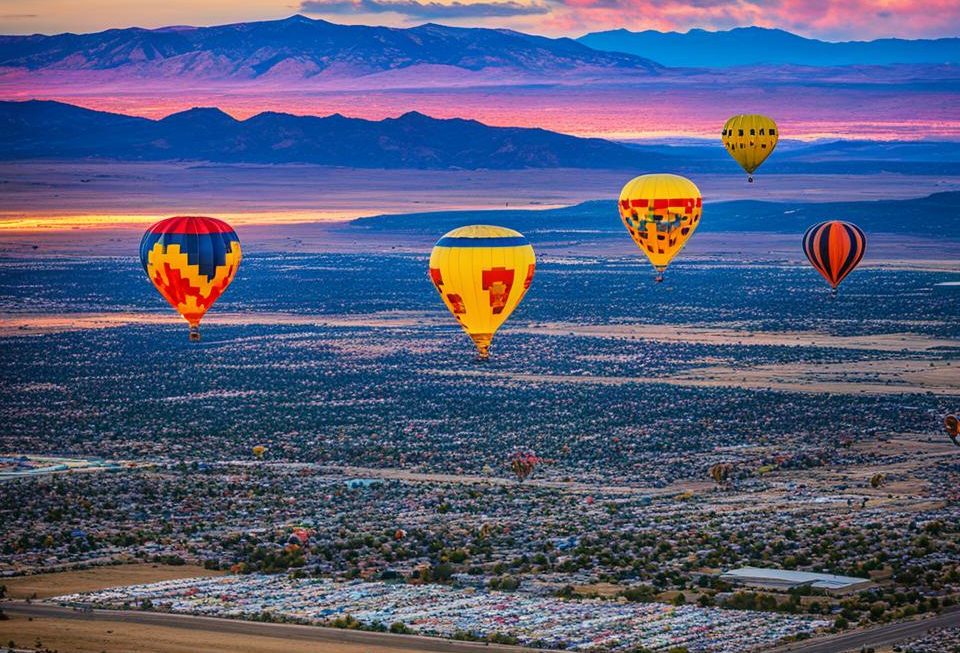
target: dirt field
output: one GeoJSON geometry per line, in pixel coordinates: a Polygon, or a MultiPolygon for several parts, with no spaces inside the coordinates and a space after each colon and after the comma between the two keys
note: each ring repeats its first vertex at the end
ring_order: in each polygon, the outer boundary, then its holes
{"type": "Polygon", "coordinates": [[[669,342],[720,345],[742,344],[746,345],[809,346],[887,351],[922,351],[940,347],[958,347],[955,340],[933,338],[910,333],[894,333],[865,336],[836,336],[812,331],[776,332],[749,331],[740,329],[708,326],[703,327],[667,324],[657,325],[583,325],[559,322],[540,324],[533,328],[512,328],[513,331],[543,335],[598,337],[631,340],[639,339],[669,342]]]}
{"type": "MultiPolygon", "coordinates": [[[[130,324],[185,325],[181,318],[172,312],[115,313],[83,313],[52,315],[48,314],[0,314],[0,337],[122,327],[130,324]]],[[[211,313],[205,320],[204,325],[309,325],[339,327],[398,328],[430,324],[439,324],[447,322],[436,315],[400,313],[391,313],[351,316],[308,315],[284,313],[211,313]]]]}
{"type": "Polygon", "coordinates": [[[27,647],[36,646],[38,639],[42,646],[62,652],[79,653],[230,653],[318,653],[395,653],[402,651],[409,653],[410,649],[365,644],[299,641],[291,638],[228,633],[139,624],[120,621],[86,621],[40,617],[30,618],[14,614],[9,621],[0,621],[0,644],[6,645],[12,640],[19,646],[27,647]]]}
{"type": "MultiPolygon", "coordinates": [[[[83,570],[0,579],[0,583],[6,586],[7,597],[14,599],[43,598],[72,593],[97,590],[114,587],[204,576],[221,575],[225,572],[213,571],[190,565],[176,566],[145,564],[131,564],[116,566],[104,566],[83,570]]],[[[0,632],[2,632],[2,622],[0,622],[0,632]]]]}
{"type": "Polygon", "coordinates": [[[924,392],[948,396],[960,396],[960,386],[955,379],[955,369],[947,364],[941,364],[930,372],[917,370],[926,362],[916,361],[881,361],[869,363],[869,371],[880,376],[876,379],[868,381],[866,376],[847,372],[849,366],[818,364],[770,365],[745,368],[709,367],[661,377],[626,377],[586,375],[530,374],[506,372],[491,372],[472,370],[428,370],[428,373],[446,376],[468,376],[522,383],[617,385],[634,384],[663,384],[690,387],[732,387],[756,390],[768,390],[819,394],[823,393],[885,395],[924,392]]]}

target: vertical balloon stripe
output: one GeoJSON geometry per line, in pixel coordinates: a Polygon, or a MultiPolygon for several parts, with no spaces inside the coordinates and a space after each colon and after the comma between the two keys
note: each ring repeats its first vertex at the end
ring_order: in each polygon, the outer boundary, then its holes
{"type": "Polygon", "coordinates": [[[844,223],[843,225],[851,245],[849,254],[841,267],[838,274],[838,283],[844,279],[859,263],[862,259],[865,252],[865,238],[862,231],[854,225],[844,223]]]}

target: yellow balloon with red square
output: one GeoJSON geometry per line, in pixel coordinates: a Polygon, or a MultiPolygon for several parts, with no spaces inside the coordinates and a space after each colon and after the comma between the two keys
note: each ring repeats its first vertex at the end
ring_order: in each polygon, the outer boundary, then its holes
{"type": "Polygon", "coordinates": [[[444,303],[473,341],[481,359],[487,359],[493,335],[520,303],[530,286],[535,272],[536,261],[533,248],[522,234],[511,229],[486,225],[473,225],[451,230],[437,242],[430,257],[429,275],[444,303]]]}

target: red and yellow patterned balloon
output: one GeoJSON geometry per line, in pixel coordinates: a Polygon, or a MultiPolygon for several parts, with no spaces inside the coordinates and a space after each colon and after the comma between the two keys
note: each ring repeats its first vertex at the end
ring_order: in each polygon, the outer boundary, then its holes
{"type": "Polygon", "coordinates": [[[523,299],[533,279],[536,261],[533,249],[522,234],[507,228],[483,225],[476,225],[458,228],[444,235],[436,244],[432,252],[429,265],[430,277],[444,303],[474,342],[481,359],[487,359],[493,335],[523,299]]]}
{"type": "Polygon", "coordinates": [[[646,255],[657,272],[656,281],[663,281],[663,272],[698,228],[702,214],[702,197],[696,185],[686,177],[670,174],[648,174],[634,178],[623,187],[618,204],[621,219],[638,248],[646,255]]]}
{"type": "Polygon", "coordinates": [[[190,325],[190,340],[200,340],[199,324],[204,315],[232,282],[241,261],[241,250],[237,233],[226,223],[213,217],[170,217],[148,228],[141,241],[140,250],[141,261],[148,276],[160,293],[190,325]]]}

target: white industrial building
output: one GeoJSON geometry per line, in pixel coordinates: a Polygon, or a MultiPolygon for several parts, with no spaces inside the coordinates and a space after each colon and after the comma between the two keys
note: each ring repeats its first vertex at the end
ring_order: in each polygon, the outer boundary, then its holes
{"type": "Polygon", "coordinates": [[[768,568],[744,567],[728,571],[720,576],[723,580],[747,586],[785,591],[797,587],[808,586],[836,594],[844,594],[863,590],[873,586],[873,582],[869,579],[821,573],[796,571],[768,568]]]}

